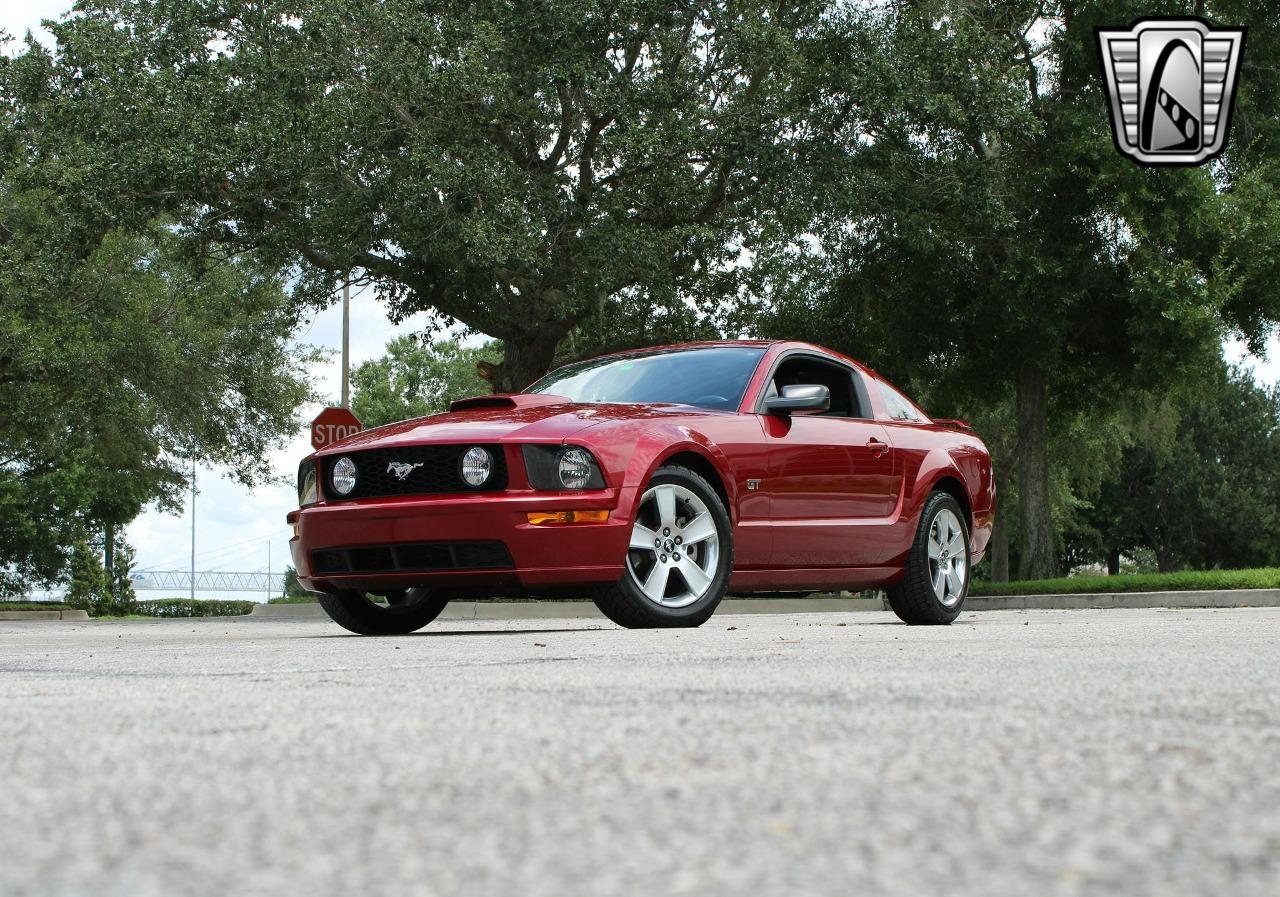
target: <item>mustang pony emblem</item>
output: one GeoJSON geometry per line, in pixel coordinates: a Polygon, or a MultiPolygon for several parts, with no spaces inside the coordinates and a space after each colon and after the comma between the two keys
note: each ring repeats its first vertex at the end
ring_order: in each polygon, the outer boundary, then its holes
{"type": "Polygon", "coordinates": [[[414,469],[423,466],[423,462],[411,463],[393,461],[388,464],[387,468],[387,472],[395,475],[397,479],[402,481],[406,479],[414,469]]]}

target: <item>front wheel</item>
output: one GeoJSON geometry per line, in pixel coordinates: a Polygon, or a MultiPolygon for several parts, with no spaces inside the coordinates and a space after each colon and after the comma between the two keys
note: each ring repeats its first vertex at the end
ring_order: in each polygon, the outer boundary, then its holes
{"type": "Polygon", "coordinates": [[[962,509],[954,497],[944,492],[933,492],[926,503],[906,564],[905,574],[900,582],[886,590],[888,602],[899,618],[911,625],[949,625],[961,612],[969,587],[969,536],[962,509]]]}
{"type": "Polygon", "coordinates": [[[437,589],[414,588],[390,593],[386,605],[375,603],[364,592],[346,591],[335,593],[319,593],[318,600],[332,620],[349,631],[362,635],[400,635],[412,633],[432,622],[443,610],[449,600],[446,594],[437,589]]]}
{"type": "Polygon", "coordinates": [[[705,479],[689,469],[675,466],[661,468],[650,482],[639,503],[630,538],[623,576],[616,582],[594,589],[593,598],[599,610],[615,623],[630,628],[697,627],[710,618],[726,590],[732,569],[733,546],[730,519],[721,498],[705,479]]]}

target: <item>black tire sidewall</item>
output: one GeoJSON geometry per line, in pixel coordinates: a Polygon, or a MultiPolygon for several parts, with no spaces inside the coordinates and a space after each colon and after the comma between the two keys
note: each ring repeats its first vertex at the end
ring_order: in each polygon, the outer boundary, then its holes
{"type": "Polygon", "coordinates": [[[382,606],[370,601],[362,592],[350,591],[319,595],[320,602],[333,621],[352,632],[362,635],[404,635],[417,631],[436,619],[448,603],[448,595],[439,590],[425,589],[414,589],[409,591],[421,593],[404,606],[382,606]]]}

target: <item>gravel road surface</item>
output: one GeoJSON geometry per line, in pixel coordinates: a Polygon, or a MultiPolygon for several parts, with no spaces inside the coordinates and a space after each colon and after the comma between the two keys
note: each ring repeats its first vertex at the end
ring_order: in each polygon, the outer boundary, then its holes
{"type": "Polygon", "coordinates": [[[0,895],[475,895],[955,895],[1280,895],[1280,609],[998,612],[965,615],[951,628],[908,628],[884,613],[717,617],[698,631],[623,631],[595,620],[439,623],[415,636],[387,639],[350,638],[329,623],[234,620],[0,624],[0,895]]]}

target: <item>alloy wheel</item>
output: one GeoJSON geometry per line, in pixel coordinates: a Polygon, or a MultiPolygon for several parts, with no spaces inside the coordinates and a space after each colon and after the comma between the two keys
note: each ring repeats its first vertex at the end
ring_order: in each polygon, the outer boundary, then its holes
{"type": "Polygon", "coordinates": [[[959,519],[950,509],[943,507],[936,515],[931,524],[927,542],[929,574],[934,595],[944,607],[954,607],[963,595],[968,558],[964,534],[959,519]]]}
{"type": "Polygon", "coordinates": [[[666,483],[649,488],[642,497],[631,536],[627,565],[629,575],[648,600],[663,607],[678,608],[693,604],[706,594],[715,578],[719,559],[719,535],[710,509],[697,494],[681,485],[666,483]]]}

